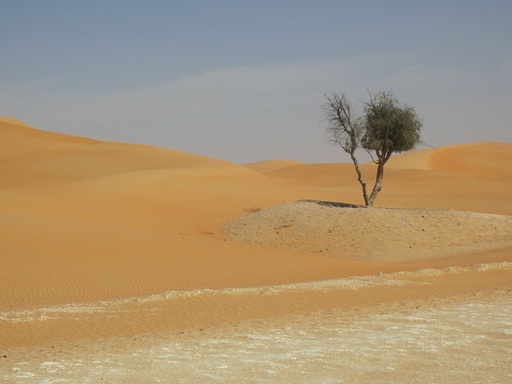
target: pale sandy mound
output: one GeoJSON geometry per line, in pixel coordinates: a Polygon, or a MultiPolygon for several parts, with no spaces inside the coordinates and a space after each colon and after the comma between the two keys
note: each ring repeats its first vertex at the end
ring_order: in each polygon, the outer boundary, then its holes
{"type": "Polygon", "coordinates": [[[423,209],[345,208],[324,206],[313,202],[297,202],[283,204],[248,215],[232,222],[224,227],[225,236],[230,240],[240,241],[274,247],[288,248],[314,252],[324,252],[343,258],[380,262],[394,262],[434,258],[460,252],[468,252],[512,244],[512,216],[442,210],[423,209]]]}

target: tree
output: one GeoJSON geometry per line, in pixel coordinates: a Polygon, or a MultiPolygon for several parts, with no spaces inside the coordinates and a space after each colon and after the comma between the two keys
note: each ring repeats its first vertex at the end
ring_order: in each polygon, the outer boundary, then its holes
{"type": "Polygon", "coordinates": [[[354,165],[358,180],[362,187],[364,202],[367,207],[372,207],[382,187],[382,181],[384,174],[384,166],[393,154],[408,151],[415,148],[421,141],[420,135],[422,124],[413,107],[400,103],[389,90],[373,94],[369,91],[369,101],[363,103],[363,115],[353,115],[351,103],[344,93],[339,94],[334,92],[329,94],[323,93],[326,99],[322,107],[324,113],[325,121],[328,125],[326,129],[331,141],[342,148],[345,152],[349,154],[354,165]],[[375,182],[370,195],[356,156],[356,152],[360,147],[370,154],[373,161],[377,166],[375,182]]]}

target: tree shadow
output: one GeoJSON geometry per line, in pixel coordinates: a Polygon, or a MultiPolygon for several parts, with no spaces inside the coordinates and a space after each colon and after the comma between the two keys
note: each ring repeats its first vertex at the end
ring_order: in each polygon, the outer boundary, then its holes
{"type": "Polygon", "coordinates": [[[341,202],[337,202],[318,200],[305,199],[303,200],[299,200],[295,202],[301,202],[314,203],[320,205],[329,207],[348,208],[368,208],[364,205],[360,205],[341,202]]]}

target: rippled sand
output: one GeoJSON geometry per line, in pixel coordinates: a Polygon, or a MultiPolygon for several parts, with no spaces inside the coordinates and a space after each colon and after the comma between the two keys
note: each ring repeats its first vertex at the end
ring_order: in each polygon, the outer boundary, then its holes
{"type": "Polygon", "coordinates": [[[448,299],[411,301],[405,306],[398,303],[372,307],[362,307],[357,311],[332,310],[255,322],[245,322],[236,326],[188,330],[184,332],[167,332],[157,335],[45,347],[38,356],[28,358],[9,356],[0,360],[0,379],[7,383],[95,383],[106,382],[139,383],[169,382],[178,383],[280,383],[284,382],[315,383],[506,383],[512,379],[512,292],[500,290],[493,293],[485,293],[448,299]]]}

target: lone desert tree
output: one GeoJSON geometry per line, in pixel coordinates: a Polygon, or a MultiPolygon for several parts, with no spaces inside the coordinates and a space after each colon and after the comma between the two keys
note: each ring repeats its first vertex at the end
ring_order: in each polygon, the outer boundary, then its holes
{"type": "Polygon", "coordinates": [[[363,198],[366,206],[372,207],[378,194],[381,190],[385,164],[389,160],[393,153],[399,153],[413,149],[421,140],[420,132],[422,127],[422,122],[418,117],[413,107],[400,103],[389,90],[373,94],[369,91],[369,101],[363,103],[363,115],[353,115],[351,103],[344,93],[323,93],[327,101],[322,106],[324,113],[325,120],[328,125],[326,130],[331,141],[342,148],[351,158],[354,165],[358,180],[362,187],[363,198]],[[371,194],[368,194],[368,190],[355,152],[360,148],[367,150],[377,167],[376,178],[371,194]]]}

